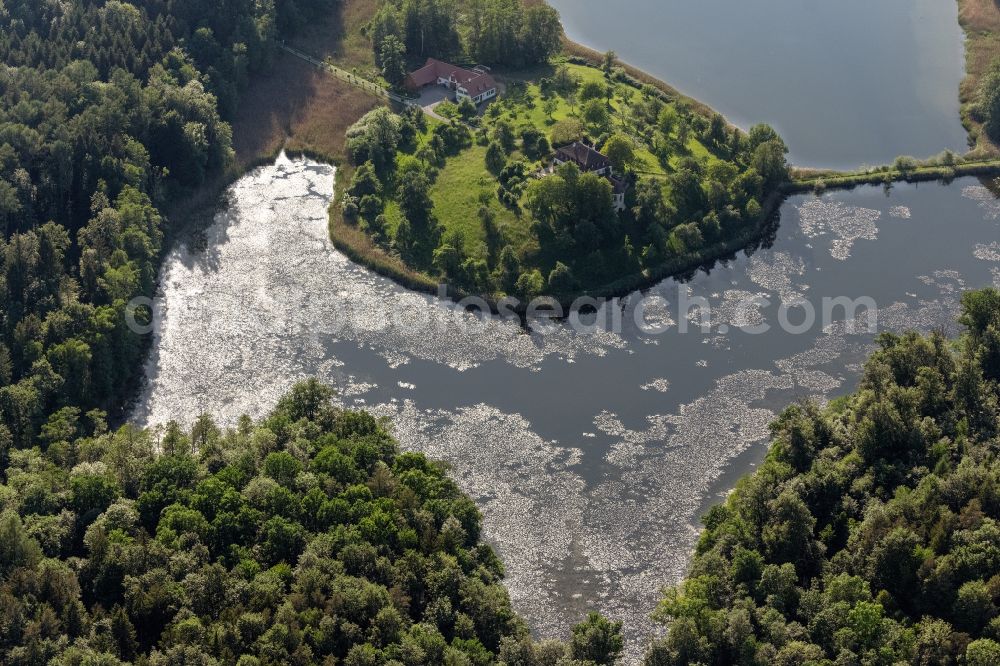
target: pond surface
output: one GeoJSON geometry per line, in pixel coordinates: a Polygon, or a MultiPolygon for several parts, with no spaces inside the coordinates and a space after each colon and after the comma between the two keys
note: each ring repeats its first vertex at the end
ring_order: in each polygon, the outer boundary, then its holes
{"type": "Polygon", "coordinates": [[[176,248],[163,266],[146,387],[133,418],[142,425],[191,420],[206,410],[230,425],[242,414],[262,416],[295,381],[315,375],[337,387],[343,403],[389,417],[403,446],[451,463],[455,478],[484,513],[484,533],[506,564],[512,598],[538,635],[560,637],[591,608],[625,621],[629,663],[636,661],[654,628],[648,618],[664,586],[682,578],[696,536],[699,516],[759,461],[766,448],[767,425],[782,407],[799,398],[826,399],[855,389],[861,363],[874,338],[860,320],[841,316],[798,335],[780,330],[778,307],[804,297],[819,313],[823,297],[870,297],[878,305],[877,330],[953,328],[960,291],[1000,283],[1000,203],[973,178],[945,186],[929,184],[796,197],[785,205],[773,247],[741,255],[684,285],[668,280],[645,294],[643,323],[663,325],[659,334],[633,321],[639,293],[596,314],[604,320],[623,309],[622,326],[583,334],[564,322],[526,335],[517,323],[480,320],[450,304],[408,291],[348,261],[328,242],[326,214],[335,176],[332,166],[283,158],[238,180],[229,191],[229,204],[203,236],[176,248]],[[687,298],[703,297],[713,310],[707,333],[675,309],[682,290],[687,298]],[[739,328],[764,323],[772,330],[755,336],[739,328]],[[771,306],[746,307],[753,296],[767,297],[771,306]]]}
{"type": "Polygon", "coordinates": [[[885,164],[902,154],[927,157],[947,148],[964,153],[967,138],[959,120],[958,88],[964,71],[963,34],[957,22],[957,3],[953,0],[741,0],[548,0],[560,12],[569,37],[598,50],[615,50],[623,60],[654,74],[690,96],[703,101],[743,128],[765,121],[777,129],[791,149],[791,161],[797,165],[849,169],[864,164],[885,164]]]}

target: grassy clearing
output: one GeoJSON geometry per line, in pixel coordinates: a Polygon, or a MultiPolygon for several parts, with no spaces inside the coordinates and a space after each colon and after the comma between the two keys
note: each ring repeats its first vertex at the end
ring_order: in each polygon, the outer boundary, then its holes
{"type": "MultiPolygon", "coordinates": [[[[715,112],[711,107],[693,98],[687,96],[663,81],[651,75],[644,71],[626,63],[619,62],[619,66],[623,68],[626,73],[644,84],[648,84],[660,90],[672,98],[686,103],[692,110],[706,117],[712,116],[715,112]]],[[[566,54],[583,58],[593,62],[600,62],[603,56],[600,52],[572,41],[564,37],[563,49],[566,54]]]]}
{"type": "Polygon", "coordinates": [[[474,256],[480,252],[486,237],[477,211],[484,203],[495,213],[496,221],[504,236],[521,256],[535,249],[536,242],[530,231],[530,221],[523,215],[500,205],[496,198],[496,177],[485,168],[486,148],[477,145],[448,160],[439,174],[431,192],[435,213],[447,231],[456,231],[464,236],[466,252],[474,256]]]}
{"type": "Polygon", "coordinates": [[[480,205],[480,201],[491,195],[496,186],[494,177],[485,169],[486,147],[474,146],[447,161],[444,168],[440,172],[431,190],[431,196],[434,203],[434,210],[439,219],[446,220],[446,228],[450,231],[459,233],[464,237],[467,251],[474,252],[479,243],[485,240],[482,228],[476,213],[480,205]]]}
{"type": "Polygon", "coordinates": [[[1000,56],[1000,8],[995,0],[958,0],[959,8],[959,21],[966,34],[966,75],[961,84],[960,91],[963,123],[976,143],[976,148],[997,152],[997,146],[987,137],[980,124],[971,117],[971,108],[974,103],[981,78],[1000,56]]]}

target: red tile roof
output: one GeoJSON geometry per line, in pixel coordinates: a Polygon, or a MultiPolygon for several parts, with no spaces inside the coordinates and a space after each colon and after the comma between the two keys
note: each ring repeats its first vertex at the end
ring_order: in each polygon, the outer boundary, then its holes
{"type": "Polygon", "coordinates": [[[485,72],[464,69],[429,57],[424,67],[411,73],[407,78],[406,85],[412,90],[424,87],[432,84],[436,84],[439,78],[454,80],[462,87],[466,89],[471,97],[475,97],[483,93],[496,88],[496,83],[492,76],[485,72]]]}

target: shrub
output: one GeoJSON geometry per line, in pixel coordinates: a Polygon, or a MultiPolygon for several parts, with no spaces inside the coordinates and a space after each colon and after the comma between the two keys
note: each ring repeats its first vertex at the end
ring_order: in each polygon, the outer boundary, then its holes
{"type": "Polygon", "coordinates": [[[460,116],[459,107],[453,102],[447,100],[438,104],[434,107],[434,111],[439,115],[449,119],[455,119],[460,116]]]}
{"type": "Polygon", "coordinates": [[[524,272],[518,277],[514,289],[514,293],[526,301],[529,301],[541,295],[545,287],[545,280],[540,271],[536,269],[524,272]]]}
{"type": "Polygon", "coordinates": [[[571,269],[561,262],[557,262],[555,267],[551,272],[549,276],[548,282],[550,290],[557,294],[567,294],[572,292],[579,286],[575,278],[571,269]]]}
{"type": "Polygon", "coordinates": [[[475,104],[469,98],[464,98],[459,104],[457,108],[458,116],[464,120],[468,121],[477,115],[478,110],[475,104]]]}
{"type": "Polygon", "coordinates": [[[571,144],[582,139],[584,135],[583,125],[577,120],[573,119],[567,119],[554,124],[550,133],[550,137],[551,145],[557,148],[571,144]]]}
{"type": "Polygon", "coordinates": [[[490,143],[487,149],[485,159],[487,169],[495,175],[499,175],[506,163],[506,154],[501,145],[495,141],[490,143]]]}
{"type": "Polygon", "coordinates": [[[580,101],[584,102],[592,100],[603,100],[609,95],[609,86],[599,81],[588,81],[581,86],[578,95],[580,101]]]}
{"type": "Polygon", "coordinates": [[[357,220],[360,212],[359,204],[358,200],[350,196],[345,196],[342,205],[344,219],[352,222],[357,220]]]}
{"type": "Polygon", "coordinates": [[[903,173],[907,173],[915,170],[918,166],[918,161],[914,157],[902,155],[896,158],[893,163],[893,167],[894,169],[903,173]]]}

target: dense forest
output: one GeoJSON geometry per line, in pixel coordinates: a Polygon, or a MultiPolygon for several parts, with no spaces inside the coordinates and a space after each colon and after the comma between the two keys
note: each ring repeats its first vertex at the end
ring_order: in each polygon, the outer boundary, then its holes
{"type": "Polygon", "coordinates": [[[822,409],[810,403],[789,407],[772,427],[774,442],[768,458],[757,472],[741,481],[726,503],[710,511],[687,581],[666,596],[657,614],[670,624],[668,636],[647,655],[648,666],[680,664],[814,665],[895,664],[991,666],[1000,663],[1000,347],[1000,291],[989,289],[964,295],[961,321],[967,332],[953,343],[936,333],[928,337],[884,334],[865,368],[859,391],[822,409]]]}
{"type": "Polygon", "coordinates": [[[0,489],[0,663],[12,666],[43,664],[257,665],[320,664],[421,666],[454,665],[565,666],[613,663],[623,646],[619,626],[593,614],[575,628],[570,641],[533,643],[501,584],[503,567],[491,549],[480,542],[480,516],[474,504],[447,477],[446,468],[417,454],[401,453],[383,425],[368,414],[337,409],[329,402],[333,391],[313,381],[297,385],[261,423],[242,420],[236,429],[222,431],[205,415],[187,432],[172,424],[155,432],[128,428],[76,438],[70,423],[46,427],[43,446],[12,452],[0,489]]]}
{"type": "Polygon", "coordinates": [[[91,432],[124,397],[142,363],[143,339],[127,330],[125,310],[132,297],[151,294],[168,224],[160,210],[222,171],[232,162],[231,130],[226,120],[250,74],[268,63],[275,34],[292,29],[331,4],[328,0],[283,0],[261,3],[248,0],[208,3],[197,0],[77,2],[10,0],[0,5],[0,55],[6,65],[0,74],[0,418],[0,462],[6,462],[11,449],[31,446],[52,418],[80,433],[91,432]]]}
{"type": "MultiPolygon", "coordinates": [[[[331,390],[313,381],[297,385],[264,420],[222,430],[205,414],[186,430],[173,423],[154,431],[109,427],[141,368],[146,343],[126,326],[129,301],[152,292],[170,224],[169,206],[223,175],[233,162],[229,120],[250,77],[270,64],[274,41],[333,8],[336,0],[4,0],[0,5],[0,361],[0,664],[269,664],[587,666],[615,663],[622,650],[621,625],[592,613],[564,641],[533,642],[502,586],[503,566],[480,537],[480,515],[439,464],[399,450],[386,425],[367,414],[334,408],[331,390]]],[[[774,444],[766,463],[708,516],[688,580],[667,594],[656,616],[670,626],[647,654],[648,664],[1000,664],[1000,292],[987,290],[965,295],[962,338],[883,335],[857,392],[824,408],[805,403],[788,409],[773,426],[774,444]]],[[[647,270],[672,257],[689,257],[756,220],[764,195],[786,175],[785,145],[766,125],[743,134],[623,75],[610,57],[600,81],[582,80],[564,65],[512,94],[481,121],[462,108],[455,122],[429,124],[422,114],[377,109],[351,129],[347,146],[356,168],[343,202],[345,214],[410,263],[476,291],[525,295],[574,290],[583,271],[647,270]],[[431,188],[450,160],[477,147],[494,179],[473,218],[487,242],[472,252],[460,233],[439,226],[431,188]],[[610,210],[608,181],[566,168],[541,181],[529,173],[551,148],[586,136],[605,151],[632,183],[626,211],[610,210]],[[534,255],[517,250],[495,215],[514,209],[528,221],[534,255]],[[642,149],[664,170],[653,179],[633,168],[642,149]]],[[[448,0],[387,0],[368,27],[377,62],[387,76],[428,55],[516,67],[546,62],[558,47],[558,17],[545,5],[507,0],[469,0],[460,11],[448,0]]],[[[992,137],[1000,123],[1000,74],[991,74],[981,90],[979,112],[992,137]]]]}
{"type": "Polygon", "coordinates": [[[142,321],[149,313],[127,311],[132,297],[151,294],[170,223],[162,211],[222,176],[233,164],[229,118],[251,75],[269,64],[275,39],[334,6],[329,0],[77,2],[9,1],[0,5],[0,98],[0,660],[4,664],[292,664],[513,665],[611,664],[622,651],[621,626],[594,614],[574,629],[570,641],[534,643],[510,606],[497,557],[479,541],[479,513],[436,463],[400,451],[382,424],[365,414],[334,409],[329,389],[313,382],[297,386],[264,421],[223,431],[205,414],[187,431],[173,424],[155,431],[109,427],[109,414],[126,400],[143,362],[144,339],[127,328],[128,314],[142,321]]]}
{"type": "Polygon", "coordinates": [[[458,3],[453,0],[383,0],[368,30],[376,62],[389,82],[398,85],[407,71],[403,63],[417,64],[429,57],[490,65],[507,65],[519,67],[545,62],[561,49],[562,28],[557,11],[543,3],[532,3],[529,7],[521,0],[468,0],[458,3]]]}

